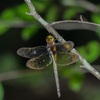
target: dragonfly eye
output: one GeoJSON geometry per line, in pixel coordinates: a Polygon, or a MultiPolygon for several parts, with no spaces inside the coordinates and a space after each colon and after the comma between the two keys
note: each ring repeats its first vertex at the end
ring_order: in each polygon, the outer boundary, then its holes
{"type": "Polygon", "coordinates": [[[49,34],[46,38],[46,42],[49,43],[50,42],[54,42],[54,37],[50,35],[49,34]]]}

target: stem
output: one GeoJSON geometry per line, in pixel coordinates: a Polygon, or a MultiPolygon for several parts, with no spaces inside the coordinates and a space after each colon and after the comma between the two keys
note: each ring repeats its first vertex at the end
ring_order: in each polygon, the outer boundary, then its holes
{"type": "Polygon", "coordinates": [[[0,81],[3,81],[1,82],[14,79],[26,76],[33,73],[33,71],[29,69],[30,70],[22,70],[12,71],[8,72],[0,73],[0,81]]]}

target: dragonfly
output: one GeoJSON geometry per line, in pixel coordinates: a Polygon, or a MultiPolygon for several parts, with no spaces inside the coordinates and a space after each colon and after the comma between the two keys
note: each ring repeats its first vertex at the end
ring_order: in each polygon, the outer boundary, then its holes
{"type": "Polygon", "coordinates": [[[55,39],[52,35],[48,35],[46,38],[47,45],[45,46],[28,47],[23,47],[18,49],[17,52],[18,55],[26,58],[30,58],[29,59],[26,64],[26,66],[32,69],[36,69],[38,70],[43,69],[50,65],[52,62],[53,64],[54,72],[56,85],[58,97],[62,96],[61,95],[60,90],[59,80],[58,75],[57,66],[67,66],[74,63],[78,61],[78,55],[74,53],[69,52],[73,49],[74,45],[75,44],[71,41],[67,41],[67,42],[63,44],[57,43],[55,43],[55,39]],[[66,48],[64,47],[65,45],[66,47],[66,48]]]}

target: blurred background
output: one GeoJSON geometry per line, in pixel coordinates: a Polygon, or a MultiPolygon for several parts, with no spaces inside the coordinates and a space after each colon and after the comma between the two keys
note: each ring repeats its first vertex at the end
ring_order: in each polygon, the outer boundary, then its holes
{"type": "MultiPolygon", "coordinates": [[[[58,99],[56,91],[56,87],[54,77],[53,69],[52,65],[48,67],[43,70],[32,70],[26,67],[26,63],[28,59],[18,56],[16,52],[20,47],[31,47],[43,45],[46,45],[45,37],[49,34],[32,16],[25,15],[27,14],[24,13],[29,11],[29,10],[27,6],[24,1],[25,0],[14,0],[16,1],[10,0],[9,2],[6,0],[1,0],[0,3],[0,100],[41,100],[52,100],[56,100],[58,99]]],[[[83,20],[86,21],[92,22],[98,24],[100,24],[100,0],[32,0],[37,12],[48,22],[51,23],[56,21],[65,20],[80,20],[80,15],[82,15],[83,20]]],[[[78,62],[74,64],[69,66],[61,67],[58,66],[59,79],[60,79],[61,92],[62,96],[61,96],[60,100],[68,100],[66,99],[73,100],[100,100],[100,81],[90,73],[84,73],[82,69],[80,67],[81,64],[82,63],[78,62]]],[[[82,30],[84,29],[78,30],[79,29],[72,30],[68,30],[66,26],[66,30],[57,30],[62,37],[67,40],[73,41],[75,45],[75,49],[95,68],[97,68],[100,72],[100,29],[99,27],[97,31],[97,27],[93,32],[92,27],[88,30],[82,30]]],[[[73,24],[73,29],[76,24],[74,22],[73,24]]]]}

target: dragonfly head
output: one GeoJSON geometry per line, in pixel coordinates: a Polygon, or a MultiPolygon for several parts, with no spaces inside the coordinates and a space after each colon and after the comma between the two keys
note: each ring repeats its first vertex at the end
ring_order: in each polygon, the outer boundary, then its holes
{"type": "Polygon", "coordinates": [[[52,35],[48,35],[46,38],[46,42],[49,43],[47,44],[54,43],[54,39],[55,40],[53,36],[52,35]]]}

